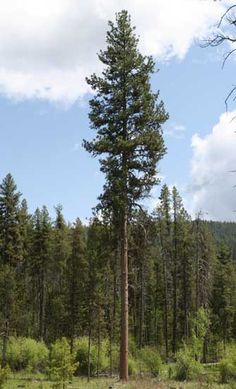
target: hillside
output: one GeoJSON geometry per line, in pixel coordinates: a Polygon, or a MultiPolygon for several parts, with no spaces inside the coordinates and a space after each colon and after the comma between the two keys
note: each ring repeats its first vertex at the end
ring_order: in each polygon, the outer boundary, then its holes
{"type": "Polygon", "coordinates": [[[224,222],[208,221],[210,222],[206,222],[210,230],[218,242],[223,241],[225,241],[227,244],[232,250],[233,257],[236,261],[236,223],[232,222],[224,222]]]}

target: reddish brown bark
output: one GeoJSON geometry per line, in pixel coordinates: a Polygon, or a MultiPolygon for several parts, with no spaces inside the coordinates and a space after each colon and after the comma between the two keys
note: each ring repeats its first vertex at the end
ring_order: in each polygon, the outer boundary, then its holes
{"type": "Polygon", "coordinates": [[[121,325],[120,348],[120,380],[124,381],[128,381],[128,221],[127,212],[124,212],[123,220],[122,224],[121,243],[121,325]]]}

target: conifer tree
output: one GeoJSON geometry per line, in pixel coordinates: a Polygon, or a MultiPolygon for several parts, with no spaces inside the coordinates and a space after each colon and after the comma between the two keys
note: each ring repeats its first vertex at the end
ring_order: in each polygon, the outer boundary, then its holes
{"type": "MultiPolygon", "coordinates": [[[[16,326],[17,316],[16,312],[19,300],[17,293],[17,284],[16,269],[19,269],[22,263],[23,256],[22,243],[19,219],[20,198],[21,194],[17,191],[17,187],[11,174],[7,174],[0,186],[0,298],[1,302],[0,315],[0,324],[1,328],[4,328],[5,335],[4,340],[4,355],[6,350],[7,328],[16,326]]],[[[5,363],[5,355],[3,357],[3,366],[5,363]]]]}
{"type": "Polygon", "coordinates": [[[233,328],[236,312],[236,266],[232,259],[232,257],[229,248],[225,244],[221,243],[218,249],[216,265],[214,269],[214,276],[212,296],[211,303],[213,319],[212,321],[213,333],[218,335],[219,339],[223,340],[225,345],[227,341],[229,342],[233,337],[233,328]]]}
{"type": "Polygon", "coordinates": [[[1,260],[3,264],[7,264],[15,266],[22,260],[22,250],[20,230],[19,217],[19,203],[21,194],[17,191],[17,187],[11,174],[8,174],[3,180],[0,186],[0,244],[1,260]]]}
{"type": "Polygon", "coordinates": [[[172,258],[172,233],[171,210],[171,195],[167,184],[163,185],[159,199],[160,200],[160,204],[157,209],[158,228],[159,230],[162,265],[163,291],[163,320],[164,328],[165,348],[166,360],[169,356],[169,326],[171,306],[172,284],[172,276],[171,272],[172,258]]]}
{"type": "Polygon", "coordinates": [[[87,264],[85,254],[86,243],[85,240],[85,231],[79,218],[77,218],[71,229],[71,252],[67,261],[67,283],[68,287],[67,294],[67,302],[66,306],[67,310],[67,324],[68,334],[70,341],[71,352],[73,351],[74,343],[74,337],[80,335],[84,326],[85,314],[85,300],[87,272],[87,264]]]}
{"type": "Polygon", "coordinates": [[[107,33],[107,49],[99,53],[99,58],[104,66],[102,76],[92,75],[87,81],[95,92],[95,96],[90,100],[90,112],[89,116],[92,128],[98,131],[94,140],[90,142],[84,141],[84,148],[94,156],[103,155],[100,160],[101,170],[105,175],[106,180],[103,193],[100,197],[102,208],[111,209],[118,219],[121,241],[121,329],[120,352],[120,380],[128,380],[128,221],[131,209],[135,206],[137,202],[148,194],[153,185],[157,183],[156,167],[157,163],[165,153],[165,149],[161,132],[161,124],[166,121],[167,116],[162,102],[158,102],[158,94],[152,93],[150,85],[150,76],[154,71],[155,65],[152,57],[145,57],[138,51],[138,40],[135,35],[127,11],[122,11],[116,15],[116,23],[109,22],[110,29],[107,33]]]}
{"type": "Polygon", "coordinates": [[[48,289],[48,273],[50,266],[51,255],[52,245],[51,247],[52,239],[52,229],[51,220],[47,208],[43,206],[42,210],[36,209],[33,219],[33,224],[34,228],[33,232],[32,253],[33,258],[30,264],[30,270],[32,281],[32,286],[33,288],[32,293],[34,297],[33,300],[33,324],[36,336],[44,340],[46,336],[46,309],[48,289]]]}

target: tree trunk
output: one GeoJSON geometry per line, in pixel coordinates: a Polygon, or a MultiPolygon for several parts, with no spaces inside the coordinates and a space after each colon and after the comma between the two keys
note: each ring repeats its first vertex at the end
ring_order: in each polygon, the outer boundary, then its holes
{"type": "Polygon", "coordinates": [[[120,347],[120,380],[124,381],[128,381],[128,221],[127,210],[125,210],[123,215],[121,237],[121,324],[120,347]]]}
{"type": "Polygon", "coordinates": [[[99,306],[98,319],[98,332],[97,336],[98,334],[97,343],[97,378],[99,377],[100,363],[101,346],[101,329],[100,312],[100,308],[99,306]]]}
{"type": "Polygon", "coordinates": [[[189,337],[189,333],[188,316],[188,300],[189,296],[187,296],[188,291],[187,286],[187,282],[186,265],[186,261],[184,258],[183,269],[183,291],[184,309],[184,330],[183,332],[185,341],[189,337]]]}
{"type": "Polygon", "coordinates": [[[3,341],[2,356],[2,361],[1,366],[2,368],[6,367],[7,363],[7,344],[8,340],[9,324],[7,319],[5,322],[5,325],[3,337],[3,341]]]}
{"type": "Polygon", "coordinates": [[[177,353],[176,352],[177,331],[177,221],[176,210],[175,208],[174,215],[174,258],[173,281],[173,331],[172,350],[173,354],[177,353]]]}
{"type": "Polygon", "coordinates": [[[199,215],[196,221],[197,225],[197,235],[196,240],[197,238],[196,255],[196,265],[195,287],[196,290],[195,295],[195,308],[197,312],[199,308],[199,288],[200,284],[199,267],[200,261],[199,254],[199,246],[200,242],[199,235],[199,215]]]}
{"type": "Polygon", "coordinates": [[[167,361],[169,356],[168,339],[168,292],[167,277],[166,260],[167,259],[163,258],[163,270],[164,288],[164,327],[165,343],[165,347],[166,361],[167,361]]]}
{"type": "Polygon", "coordinates": [[[45,274],[43,269],[41,269],[40,290],[40,312],[39,321],[40,339],[43,340],[44,340],[45,334],[45,274]]]}
{"type": "Polygon", "coordinates": [[[88,364],[87,379],[88,383],[90,381],[91,373],[91,317],[90,315],[89,322],[89,328],[88,345],[88,364]]]}
{"type": "Polygon", "coordinates": [[[139,319],[139,348],[142,348],[143,346],[143,333],[144,313],[144,276],[143,263],[141,263],[141,283],[140,300],[139,319]]]}

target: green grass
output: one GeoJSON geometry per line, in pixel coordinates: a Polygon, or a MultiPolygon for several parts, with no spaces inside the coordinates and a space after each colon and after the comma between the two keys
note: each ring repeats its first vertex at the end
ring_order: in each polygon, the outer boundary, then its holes
{"type": "MultiPolygon", "coordinates": [[[[108,389],[111,384],[113,389],[186,389],[236,389],[236,385],[232,384],[224,385],[216,383],[216,376],[212,374],[212,379],[205,379],[205,377],[197,382],[178,382],[166,379],[162,381],[152,378],[144,378],[130,379],[129,383],[122,385],[116,378],[111,379],[109,378],[105,379],[101,378],[97,379],[94,378],[88,383],[86,378],[77,378],[75,377],[71,383],[67,383],[66,389],[108,389]]],[[[3,389],[17,389],[21,388],[30,389],[55,389],[60,388],[55,386],[55,382],[49,381],[41,374],[30,374],[26,372],[24,373],[11,374],[7,382],[3,387],[3,389]]],[[[215,367],[207,366],[208,372],[215,373],[215,367]]]]}

